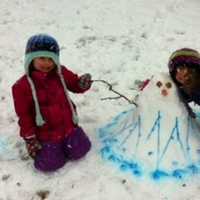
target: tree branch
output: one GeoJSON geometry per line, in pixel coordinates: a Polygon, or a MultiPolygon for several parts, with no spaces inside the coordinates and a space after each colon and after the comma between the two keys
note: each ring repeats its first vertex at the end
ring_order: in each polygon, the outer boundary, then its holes
{"type": "Polygon", "coordinates": [[[113,89],[113,85],[104,80],[92,80],[92,82],[101,82],[107,85],[109,90],[113,92],[119,96],[115,97],[109,97],[101,99],[103,100],[107,100],[107,99],[111,100],[112,99],[116,99],[123,98],[131,104],[134,104],[137,108],[137,105],[134,101],[129,99],[125,96],[113,89]]]}

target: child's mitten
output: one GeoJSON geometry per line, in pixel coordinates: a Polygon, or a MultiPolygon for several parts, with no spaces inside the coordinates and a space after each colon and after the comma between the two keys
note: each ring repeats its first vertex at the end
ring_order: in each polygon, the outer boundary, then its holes
{"type": "Polygon", "coordinates": [[[27,139],[25,140],[26,144],[26,147],[29,155],[33,158],[35,158],[35,157],[37,153],[42,147],[38,140],[35,138],[30,138],[32,139],[27,139]]]}
{"type": "Polygon", "coordinates": [[[79,86],[80,88],[85,90],[90,88],[92,83],[91,79],[91,75],[89,73],[85,73],[87,74],[82,75],[79,80],[79,86]]]}

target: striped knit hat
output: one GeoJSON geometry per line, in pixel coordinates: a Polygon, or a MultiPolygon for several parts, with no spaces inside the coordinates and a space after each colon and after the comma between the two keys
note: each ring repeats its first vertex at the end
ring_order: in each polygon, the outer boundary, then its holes
{"type": "Polygon", "coordinates": [[[173,52],[169,59],[169,61],[168,65],[169,71],[173,79],[175,80],[175,76],[177,67],[179,67],[185,65],[188,67],[195,68],[200,71],[200,56],[199,52],[193,49],[187,48],[182,48],[184,49],[175,50],[177,51],[173,52]]]}
{"type": "Polygon", "coordinates": [[[68,99],[72,113],[73,117],[73,121],[76,125],[78,122],[78,118],[73,106],[72,103],[71,99],[69,97],[67,87],[64,80],[63,76],[61,72],[61,68],[59,58],[59,46],[57,42],[54,38],[49,35],[45,34],[38,34],[31,37],[30,37],[27,43],[25,51],[25,69],[28,81],[31,87],[33,97],[35,105],[36,117],[36,122],[37,126],[42,126],[45,122],[40,111],[39,103],[37,97],[36,90],[33,82],[30,76],[30,69],[29,67],[34,58],[41,57],[47,57],[52,59],[57,66],[57,72],[59,76],[65,92],[66,98],[68,99]]]}

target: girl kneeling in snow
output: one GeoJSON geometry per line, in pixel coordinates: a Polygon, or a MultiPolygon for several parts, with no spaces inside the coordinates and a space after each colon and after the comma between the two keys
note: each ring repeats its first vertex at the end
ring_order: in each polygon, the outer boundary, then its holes
{"type": "Polygon", "coordinates": [[[90,150],[91,144],[89,139],[84,132],[81,127],[78,126],[78,120],[75,107],[68,94],[68,88],[71,92],[78,93],[82,93],[88,90],[91,86],[91,74],[85,74],[80,77],[63,66],[60,65],[59,56],[59,47],[57,41],[51,36],[44,34],[39,34],[31,37],[27,42],[25,56],[25,66],[26,74],[19,79],[13,86],[12,88],[15,110],[19,118],[20,136],[25,140],[27,149],[29,154],[34,160],[34,164],[37,169],[45,172],[50,171],[54,171],[61,167],[69,160],[75,160],[81,158],[90,150]]]}

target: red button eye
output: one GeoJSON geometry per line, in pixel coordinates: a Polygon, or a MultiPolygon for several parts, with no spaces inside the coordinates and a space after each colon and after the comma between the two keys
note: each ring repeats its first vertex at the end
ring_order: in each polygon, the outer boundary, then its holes
{"type": "Polygon", "coordinates": [[[160,88],[162,86],[162,82],[160,81],[159,81],[155,84],[160,88]]]}

